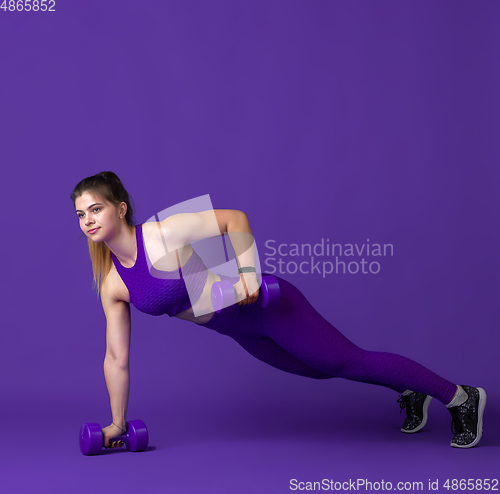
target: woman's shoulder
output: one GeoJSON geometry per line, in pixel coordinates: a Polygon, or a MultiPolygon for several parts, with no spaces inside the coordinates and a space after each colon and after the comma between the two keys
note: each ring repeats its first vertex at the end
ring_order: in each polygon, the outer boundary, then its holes
{"type": "Polygon", "coordinates": [[[130,296],[127,288],[116,269],[115,265],[112,263],[110,270],[104,279],[101,285],[100,291],[103,304],[106,302],[111,302],[122,301],[130,303],[130,296]]]}
{"type": "Polygon", "coordinates": [[[158,268],[159,261],[163,267],[157,269],[163,269],[169,271],[174,270],[178,267],[176,255],[176,250],[180,257],[181,266],[185,263],[190,256],[193,249],[189,243],[185,244],[179,244],[179,243],[171,230],[167,228],[162,228],[160,223],[151,221],[142,224],[142,230],[143,246],[151,264],[158,268]]]}
{"type": "Polygon", "coordinates": [[[161,228],[160,223],[153,221],[149,221],[136,226],[136,228],[140,226],[142,231],[143,242],[146,247],[155,247],[158,245],[163,245],[163,242],[168,242],[169,239],[165,230],[161,228]]]}

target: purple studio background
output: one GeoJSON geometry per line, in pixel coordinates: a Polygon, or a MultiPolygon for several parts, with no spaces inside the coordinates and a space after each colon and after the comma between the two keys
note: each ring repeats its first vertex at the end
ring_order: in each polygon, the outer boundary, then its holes
{"type": "MultiPolygon", "coordinates": [[[[498,478],[499,446],[498,300],[499,294],[499,67],[498,63],[500,7],[495,1],[361,1],[143,2],[90,0],[85,2],[55,2],[55,12],[0,11],[1,72],[0,85],[0,144],[2,164],[2,303],[0,415],[3,425],[0,486],[11,492],[88,492],[111,481],[123,492],[234,493],[289,493],[291,479],[306,481],[364,479],[371,481],[423,481],[452,478],[498,478]],[[381,263],[378,274],[277,273],[297,286],[324,317],[361,348],[404,354],[453,382],[483,387],[488,394],[483,438],[479,447],[464,451],[449,447],[451,415],[434,399],[426,428],[416,435],[402,434],[397,394],[386,388],[338,379],[319,381],[282,372],[255,359],[233,341],[208,329],[175,318],[147,316],[132,307],[131,393],[127,419],[142,418],[150,430],[150,448],[142,454],[111,450],[96,457],[82,457],[76,437],[82,422],[112,422],[102,366],[105,348],[105,317],[93,286],[90,258],[68,195],[80,179],[106,169],[116,172],[135,201],[137,224],[168,207],[208,193],[215,208],[246,211],[263,262],[310,261],[310,256],[270,258],[267,240],[283,243],[393,244],[393,255],[369,259],[381,263]]],[[[359,262],[363,255],[338,260],[359,262]]]]}

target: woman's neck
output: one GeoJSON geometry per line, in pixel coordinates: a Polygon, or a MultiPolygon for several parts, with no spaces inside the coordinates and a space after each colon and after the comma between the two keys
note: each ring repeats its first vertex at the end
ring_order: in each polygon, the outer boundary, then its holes
{"type": "Polygon", "coordinates": [[[106,242],[107,247],[111,250],[120,263],[126,267],[135,265],[137,258],[136,226],[131,226],[125,225],[110,242],[106,242]]]}

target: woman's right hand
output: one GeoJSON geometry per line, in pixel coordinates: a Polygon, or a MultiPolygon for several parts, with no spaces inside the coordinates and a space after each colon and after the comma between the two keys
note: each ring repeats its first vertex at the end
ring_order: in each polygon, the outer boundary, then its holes
{"type": "MultiPolygon", "coordinates": [[[[124,445],[124,441],[115,441],[110,444],[109,441],[113,438],[123,434],[124,432],[120,428],[113,424],[112,424],[102,429],[103,439],[103,445],[106,449],[120,447],[124,445]]],[[[123,428],[126,433],[126,424],[123,428]]]]}

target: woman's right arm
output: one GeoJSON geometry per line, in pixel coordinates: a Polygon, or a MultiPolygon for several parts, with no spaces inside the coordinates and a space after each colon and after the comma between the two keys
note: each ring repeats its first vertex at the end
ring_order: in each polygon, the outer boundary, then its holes
{"type": "MultiPolygon", "coordinates": [[[[108,275],[101,286],[101,299],[106,318],[106,351],[104,361],[104,374],[109,395],[112,415],[112,423],[125,430],[130,385],[129,362],[131,327],[130,307],[128,303],[117,299],[114,295],[113,284],[108,275]]],[[[115,427],[110,433],[110,437],[105,437],[105,444],[112,437],[122,433],[115,427]]]]}

